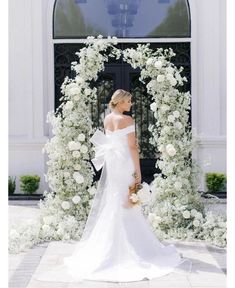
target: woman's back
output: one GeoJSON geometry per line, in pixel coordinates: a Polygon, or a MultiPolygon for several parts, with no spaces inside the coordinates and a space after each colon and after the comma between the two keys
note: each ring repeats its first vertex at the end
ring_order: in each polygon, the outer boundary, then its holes
{"type": "Polygon", "coordinates": [[[117,114],[113,112],[112,112],[106,116],[104,120],[104,128],[105,130],[114,131],[116,130],[125,128],[130,125],[134,124],[134,122],[131,116],[126,115],[122,114],[117,114]]]}

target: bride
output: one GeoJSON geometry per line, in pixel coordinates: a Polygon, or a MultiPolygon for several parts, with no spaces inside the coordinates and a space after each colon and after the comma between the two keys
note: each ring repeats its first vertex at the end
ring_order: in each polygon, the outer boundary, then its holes
{"type": "Polygon", "coordinates": [[[78,280],[86,279],[93,280],[123,282],[143,280],[145,278],[151,279],[157,277],[170,273],[174,268],[187,260],[181,258],[173,245],[164,246],[158,240],[145,219],[139,206],[132,206],[128,196],[129,185],[141,183],[141,175],[140,164],[137,145],[136,144],[135,125],[132,117],[123,114],[124,111],[130,111],[132,104],[132,95],[128,92],[119,88],[112,96],[109,105],[112,111],[104,120],[105,135],[98,129],[91,139],[91,141],[96,147],[96,156],[92,161],[97,170],[103,167],[96,195],[81,239],[72,256],[65,258],[64,263],[68,266],[68,271],[72,277],[78,280]]]}
{"type": "Polygon", "coordinates": [[[109,105],[112,111],[104,120],[104,124],[105,134],[97,129],[90,141],[94,144],[96,152],[95,157],[92,162],[97,170],[103,169],[101,175],[89,215],[80,241],[76,243],[76,247],[71,256],[63,258],[63,264],[67,273],[70,277],[70,281],[81,281],[86,280],[120,282],[140,281],[144,279],[150,279],[166,275],[182,265],[184,271],[191,267],[191,263],[188,259],[182,258],[173,245],[164,246],[156,237],[144,216],[139,205],[133,205],[128,196],[129,186],[141,183],[141,175],[140,164],[135,131],[135,125],[132,117],[123,114],[124,111],[130,111],[132,104],[132,95],[128,92],[119,88],[112,96],[109,105]]]}

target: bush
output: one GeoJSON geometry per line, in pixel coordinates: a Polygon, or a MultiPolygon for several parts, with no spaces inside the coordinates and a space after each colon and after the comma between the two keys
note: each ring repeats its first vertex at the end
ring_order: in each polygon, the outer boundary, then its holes
{"type": "Polygon", "coordinates": [[[20,186],[21,190],[27,194],[32,195],[39,187],[40,177],[37,175],[24,175],[19,177],[21,182],[20,186]]]}
{"type": "Polygon", "coordinates": [[[16,186],[16,176],[13,180],[13,177],[9,176],[8,179],[8,194],[10,195],[14,194],[16,186]]]}
{"type": "Polygon", "coordinates": [[[224,173],[206,173],[206,183],[208,191],[209,192],[216,192],[223,191],[224,187],[225,187],[226,177],[224,173]]]}

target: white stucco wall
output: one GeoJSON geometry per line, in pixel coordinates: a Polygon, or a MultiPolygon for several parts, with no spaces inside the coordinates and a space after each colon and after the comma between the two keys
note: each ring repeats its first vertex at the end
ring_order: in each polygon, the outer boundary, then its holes
{"type": "MultiPolygon", "coordinates": [[[[43,175],[46,171],[46,156],[40,152],[50,134],[50,130],[46,122],[46,115],[48,111],[53,109],[54,97],[53,68],[53,43],[51,37],[52,25],[51,21],[53,0],[9,0],[9,80],[9,175],[16,176],[35,173],[41,176],[41,182],[38,194],[47,188],[43,175]]],[[[191,0],[192,31],[192,124],[198,134],[198,147],[194,154],[197,158],[204,171],[217,171],[226,172],[226,38],[226,13],[225,0],[191,0]],[[210,160],[210,166],[204,166],[204,160],[210,160]]],[[[200,189],[204,189],[202,177],[200,189]]],[[[17,181],[17,192],[19,192],[19,185],[17,181]]]]}

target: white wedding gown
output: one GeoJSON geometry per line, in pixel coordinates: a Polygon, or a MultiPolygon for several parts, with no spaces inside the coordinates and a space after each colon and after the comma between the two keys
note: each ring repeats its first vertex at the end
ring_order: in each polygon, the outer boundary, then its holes
{"type": "Polygon", "coordinates": [[[135,126],[132,125],[125,128],[113,131],[106,130],[106,134],[97,129],[91,140],[96,147],[96,158],[92,161],[97,169],[103,168],[96,195],[81,240],[75,244],[76,246],[73,254],[63,259],[63,265],[59,268],[54,267],[53,271],[48,271],[42,278],[42,275],[36,275],[38,279],[50,281],[63,281],[67,276],[67,281],[72,282],[87,280],[119,282],[139,281],[145,279],[151,279],[165,275],[173,271],[177,266],[179,271],[184,271],[189,272],[191,269],[191,262],[187,259],[181,257],[173,244],[165,246],[158,240],[153,232],[151,227],[145,218],[139,206],[130,207],[126,207],[128,194],[128,186],[134,182],[133,174],[134,167],[129,148],[127,138],[127,134],[135,131],[135,126]]]}

